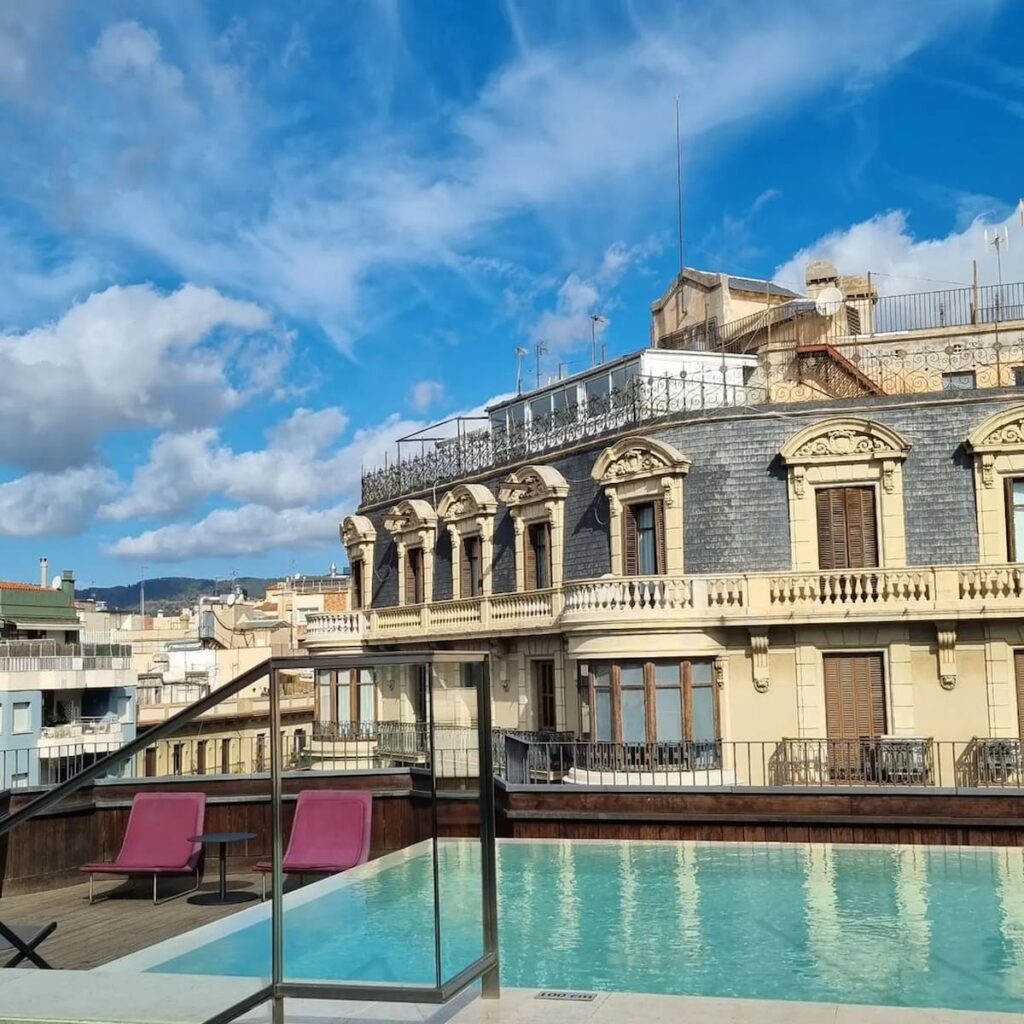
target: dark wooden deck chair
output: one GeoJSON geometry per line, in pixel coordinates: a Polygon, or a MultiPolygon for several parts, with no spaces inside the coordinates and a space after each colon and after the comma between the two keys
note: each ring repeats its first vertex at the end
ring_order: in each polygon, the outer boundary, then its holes
{"type": "Polygon", "coordinates": [[[13,953],[3,964],[3,967],[14,967],[27,959],[37,967],[43,969],[50,969],[51,965],[36,952],[38,946],[42,944],[57,927],[56,921],[45,925],[6,925],[0,920],[0,959],[13,953]]]}

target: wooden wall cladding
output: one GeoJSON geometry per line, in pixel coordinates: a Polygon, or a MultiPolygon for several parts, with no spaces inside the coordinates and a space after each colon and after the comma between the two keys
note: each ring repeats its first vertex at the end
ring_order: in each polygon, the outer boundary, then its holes
{"type": "Polygon", "coordinates": [[[801,793],[784,792],[651,793],[574,790],[547,791],[507,790],[498,786],[498,835],[520,838],[703,840],[749,842],[820,842],[1024,846],[1024,794],[956,794],[896,791],[801,793]]]}

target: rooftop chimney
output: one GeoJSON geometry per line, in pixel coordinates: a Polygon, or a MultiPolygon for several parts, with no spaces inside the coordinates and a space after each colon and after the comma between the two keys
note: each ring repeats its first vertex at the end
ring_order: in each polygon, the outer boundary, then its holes
{"type": "Polygon", "coordinates": [[[41,557],[39,560],[40,586],[44,588],[49,587],[48,568],[48,557],[41,557]]]}
{"type": "Polygon", "coordinates": [[[75,578],[72,570],[64,570],[62,574],[61,583],[61,589],[68,598],[69,602],[73,604],[74,600],[75,578]]]}

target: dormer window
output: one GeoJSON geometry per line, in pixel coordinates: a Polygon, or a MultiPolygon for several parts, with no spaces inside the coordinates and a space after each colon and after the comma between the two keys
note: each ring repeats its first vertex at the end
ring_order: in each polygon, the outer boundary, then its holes
{"type": "Polygon", "coordinates": [[[459,484],[443,496],[438,507],[438,514],[447,527],[452,543],[452,589],[454,599],[485,596],[491,593],[491,565],[493,558],[493,528],[497,502],[489,490],[480,484],[459,484]]]}
{"type": "Polygon", "coordinates": [[[518,591],[539,590],[561,586],[564,524],[564,509],[568,486],[563,476],[551,466],[531,465],[515,471],[506,478],[500,490],[500,499],[508,505],[515,532],[516,583],[518,591]]]}
{"type": "Polygon", "coordinates": [[[683,573],[683,481],[690,464],[673,446],[664,441],[641,437],[628,437],[619,441],[601,453],[591,474],[603,487],[608,498],[611,565],[611,573],[618,576],[650,576],[683,573]]]}
{"type": "Polygon", "coordinates": [[[436,539],[437,514],[427,501],[420,499],[405,499],[392,509],[385,520],[385,525],[394,538],[397,549],[399,603],[405,605],[421,604],[430,599],[433,583],[434,552],[436,539]]]}

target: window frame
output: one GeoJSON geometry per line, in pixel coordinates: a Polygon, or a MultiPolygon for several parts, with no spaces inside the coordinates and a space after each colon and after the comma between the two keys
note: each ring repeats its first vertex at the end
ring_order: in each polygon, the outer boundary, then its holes
{"type": "Polygon", "coordinates": [[[526,567],[525,590],[543,590],[552,587],[552,530],[551,523],[543,518],[526,524],[526,537],[524,550],[527,556],[526,567]],[[538,536],[544,536],[544,544],[538,544],[538,536]]]}
{"type": "Polygon", "coordinates": [[[1024,552],[1017,552],[1016,535],[1016,517],[1018,510],[1024,523],[1024,493],[1018,506],[1015,501],[1013,492],[1015,484],[1020,484],[1024,489],[1024,475],[1006,475],[1004,479],[1004,491],[1007,547],[1007,560],[1011,563],[1024,562],[1024,552]]]}
{"type": "Polygon", "coordinates": [[[536,709],[535,726],[538,731],[554,732],[558,730],[557,684],[554,658],[544,658],[531,661],[532,690],[536,709]]]}
{"type": "Polygon", "coordinates": [[[578,677],[579,718],[582,734],[591,743],[609,742],[627,745],[669,743],[689,744],[722,741],[721,703],[715,668],[715,659],[706,657],[642,659],[626,658],[613,661],[601,658],[579,663],[578,677]],[[643,669],[643,681],[641,687],[627,686],[626,689],[642,689],[644,696],[645,720],[645,739],[641,741],[627,741],[623,739],[622,666],[640,664],[643,669]],[[659,740],[657,730],[657,690],[669,691],[679,689],[682,740],[659,740]],[[712,710],[715,737],[694,739],[693,693],[695,689],[710,689],[712,696],[712,710]],[[606,689],[610,695],[611,740],[599,739],[597,735],[597,693],[606,689]],[[658,665],[677,665],[679,673],[678,686],[657,682],[658,665]],[[692,667],[696,664],[708,665],[709,683],[694,683],[692,667]],[[609,683],[607,688],[597,683],[597,667],[608,667],[609,683]],[[587,695],[585,703],[582,697],[585,690],[587,695]]]}

